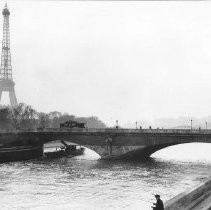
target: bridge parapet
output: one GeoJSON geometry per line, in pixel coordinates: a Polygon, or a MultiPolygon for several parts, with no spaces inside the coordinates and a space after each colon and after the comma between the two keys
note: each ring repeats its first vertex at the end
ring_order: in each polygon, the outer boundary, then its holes
{"type": "Polygon", "coordinates": [[[132,133],[151,133],[158,134],[156,133],[165,134],[211,134],[211,129],[207,130],[208,129],[126,129],[106,128],[44,128],[42,129],[16,129],[18,130],[12,129],[5,129],[7,130],[0,129],[0,133],[16,133],[35,132],[69,132],[94,133],[116,133],[121,134],[121,133],[125,134],[132,133]]]}

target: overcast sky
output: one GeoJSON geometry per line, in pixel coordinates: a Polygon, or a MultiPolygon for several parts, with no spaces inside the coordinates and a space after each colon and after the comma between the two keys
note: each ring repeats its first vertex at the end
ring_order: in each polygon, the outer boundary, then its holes
{"type": "MultiPolygon", "coordinates": [[[[121,124],[138,120],[152,121],[157,118],[186,116],[187,117],[211,116],[211,2],[102,2],[34,1],[12,1],[7,4],[11,12],[10,19],[12,63],[13,69],[13,77],[16,84],[15,88],[18,101],[29,104],[39,111],[47,112],[56,110],[80,116],[89,116],[94,115],[111,125],[117,118],[121,124]]],[[[7,95],[5,94],[2,99],[7,103],[7,95]]],[[[2,29],[2,16],[0,23],[2,29]]],[[[4,6],[3,1],[0,6],[4,6]]]]}

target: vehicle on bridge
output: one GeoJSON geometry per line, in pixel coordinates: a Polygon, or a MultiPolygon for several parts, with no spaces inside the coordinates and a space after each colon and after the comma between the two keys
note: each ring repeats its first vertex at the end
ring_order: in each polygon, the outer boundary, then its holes
{"type": "Polygon", "coordinates": [[[87,123],[76,122],[78,121],[72,121],[70,120],[63,123],[60,123],[60,128],[85,128],[85,124],[87,123]]]}

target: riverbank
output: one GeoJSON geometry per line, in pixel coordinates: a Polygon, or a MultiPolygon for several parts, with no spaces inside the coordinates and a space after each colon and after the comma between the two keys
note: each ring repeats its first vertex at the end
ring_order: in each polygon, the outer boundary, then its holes
{"type": "Polygon", "coordinates": [[[187,190],[188,191],[183,192],[171,199],[165,203],[165,210],[210,210],[211,208],[211,177],[205,179],[203,183],[187,190]]]}
{"type": "Polygon", "coordinates": [[[202,201],[199,205],[195,206],[192,210],[211,210],[211,195],[209,196],[202,201]]]}

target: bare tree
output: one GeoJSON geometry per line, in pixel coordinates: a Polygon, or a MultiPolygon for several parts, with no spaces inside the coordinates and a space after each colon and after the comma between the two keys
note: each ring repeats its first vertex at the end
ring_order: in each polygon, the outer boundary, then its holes
{"type": "Polygon", "coordinates": [[[38,125],[40,129],[45,129],[43,128],[49,127],[50,122],[49,115],[42,112],[40,113],[38,113],[38,125]]]}
{"type": "Polygon", "coordinates": [[[0,110],[0,129],[5,129],[12,128],[10,116],[10,111],[9,107],[1,107],[0,110]]]}

